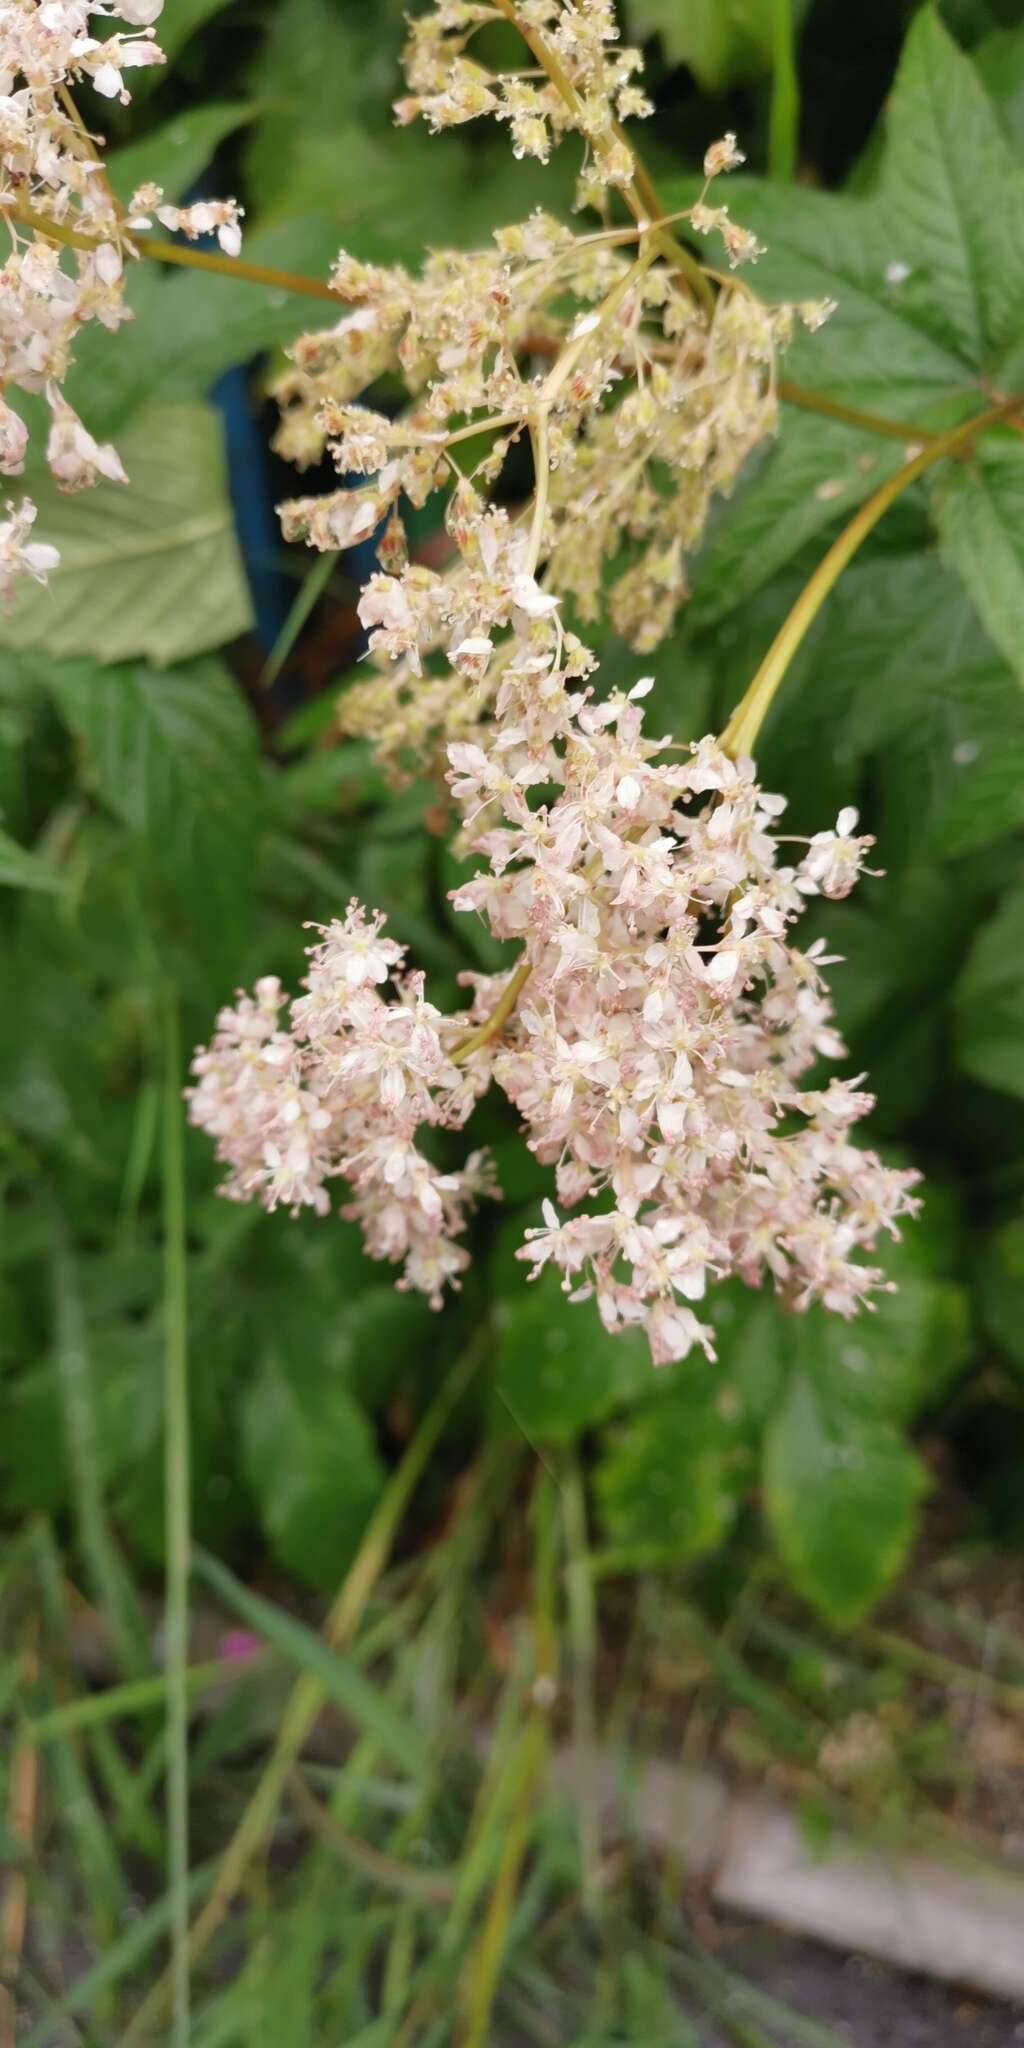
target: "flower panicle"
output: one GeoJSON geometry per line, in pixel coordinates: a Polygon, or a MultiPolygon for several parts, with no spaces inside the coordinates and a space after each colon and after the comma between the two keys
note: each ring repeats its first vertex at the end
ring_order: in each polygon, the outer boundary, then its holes
{"type": "MultiPolygon", "coordinates": [[[[147,186],[124,214],[105,175],[99,144],[80,119],[69,91],[83,84],[105,101],[129,102],[126,74],[164,62],[153,33],[164,0],[6,0],[0,11],[0,203],[11,245],[0,270],[0,474],[13,478],[23,472],[29,434],[8,393],[43,393],[52,412],[46,462],[62,491],[128,480],[114,448],[97,442],[62,394],[78,333],[90,321],[114,332],[130,315],[124,298],[125,262],[135,255],[132,229],[149,224],[144,205],[148,199],[163,224],[192,236],[214,231],[223,249],[236,254],[240,245],[239,210],[233,201],[204,202],[189,208],[165,207],[158,187],[147,186]]],[[[44,582],[60,560],[48,542],[25,539],[37,514],[30,498],[23,498],[0,527],[0,600],[7,600],[24,577],[44,582]]]]}

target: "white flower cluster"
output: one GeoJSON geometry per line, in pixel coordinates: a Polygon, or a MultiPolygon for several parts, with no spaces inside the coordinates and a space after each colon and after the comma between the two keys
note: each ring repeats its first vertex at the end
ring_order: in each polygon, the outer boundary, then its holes
{"type": "Polygon", "coordinates": [[[422,975],[400,973],[404,949],[382,934],[380,914],[368,918],[354,901],[343,920],[333,921],[311,952],[305,995],[291,1004],[288,1029],[279,1022],[284,996],[276,978],[261,979],[254,995],[221,1012],[212,1048],[196,1056],[197,1087],[190,1094],[192,1120],[212,1134],[232,1172],[222,1192],[239,1201],[258,1196],[268,1208],[328,1210],[327,1179],[344,1174],[353,1197],[342,1213],[360,1220],[371,1255],[403,1264],[402,1286],[418,1289],[439,1307],[444,1284],[456,1284],[468,1257],[456,1240],[465,1227],[466,1211],[492,1185],[484,1155],[474,1154],[459,1172],[442,1172],[415,1144],[420,1125],[464,1123],[479,1093],[480,1075],[460,1071],[449,1056],[451,1025],[424,997],[422,975]],[[389,982],[398,999],[387,1003],[378,990],[389,982]]]}
{"type": "Polygon", "coordinates": [[[635,48],[617,48],[619,30],[611,0],[518,0],[514,19],[527,40],[542,35],[553,60],[557,80],[522,71],[493,73],[465,53],[480,29],[509,16],[510,9],[463,0],[438,0],[431,12],[412,21],[404,62],[412,94],[396,104],[397,119],[406,122],[421,114],[435,131],[489,114],[508,124],[516,157],[532,156],[546,163],[553,143],[571,130],[581,133],[588,147],[581,196],[589,204],[608,186],[629,187],[634,175],[633,156],[618,126],[623,119],[649,116],[654,107],[636,82],[643,60],[635,48]]]}
{"type": "MultiPolygon", "coordinates": [[[[776,363],[798,316],[813,327],[830,311],[828,304],[770,307],[745,290],[725,289],[706,313],[654,236],[617,231],[579,237],[544,213],[497,233],[492,250],[433,254],[419,279],[341,256],[332,281],[352,309],[332,328],[299,338],[276,390],[284,410],[276,448],[303,467],[329,448],[342,474],[366,476],[365,485],[282,505],[284,534],[325,550],[349,548],[387,522],[381,558],[401,576],[371,583],[360,610],[376,651],[399,667],[350,696],[344,714],[349,729],[372,735],[392,769],[462,732],[468,708],[463,678],[479,684],[501,654],[488,635],[514,610],[515,559],[532,547],[553,586],[575,598],[582,619],[594,618],[604,602],[618,631],[640,651],[651,651],[667,633],[686,594],[686,561],[701,540],[713,497],[730,491],[749,453],[778,423],[776,363]],[[407,563],[400,503],[418,506],[453,477],[459,478],[447,520],[459,555],[445,574],[407,563]],[[503,509],[474,520],[478,484],[494,485],[513,443],[528,434],[534,446],[538,524],[529,544],[530,512],[516,524],[503,509]],[[402,376],[413,398],[413,409],[395,420],[358,400],[385,372],[402,376]],[[458,467],[463,445],[487,431],[492,438],[469,478],[458,467]],[[448,653],[450,676],[422,678],[425,654],[448,653]],[[499,553],[514,569],[506,588],[493,572],[499,553]],[[626,558],[609,580],[607,564],[626,558]]],[[[710,161],[709,177],[739,158],[731,136],[710,161]]]]}
{"type": "Polygon", "coordinates": [[[290,1031],[279,1028],[280,986],[270,981],[223,1015],[211,1050],[197,1054],[191,1112],[231,1167],[227,1193],[326,1208],[325,1179],[345,1175],[372,1255],[404,1262],[404,1281],[435,1301],[466,1261],[457,1237],[467,1202],[487,1186],[479,1154],[459,1174],[440,1173],[416,1147],[419,1125],[459,1126],[493,1079],[519,1110],[530,1149],[552,1168],[565,1222],[548,1203],[544,1230],[528,1232],[522,1255],[537,1269],[551,1259],[577,1300],[593,1294],[608,1329],[643,1324],[657,1364],[712,1341],[694,1308],[710,1280],[736,1273],[753,1286],[766,1276],[795,1309],[816,1301],[849,1316],[885,1279],[858,1256],[914,1208],[914,1174],[891,1169],[850,1141],[850,1128],[873,1104],[858,1082],[807,1086],[814,1063],[843,1056],[823,978],[823,942],[799,952],[788,935],[808,896],[847,894],[870,847],[851,810],[811,841],[796,864],[780,864],[776,825],[785,802],[760,790],[751,761],[733,762],[711,737],[666,762],[671,743],[645,737],[640,702],[650,681],[600,703],[561,666],[556,618],[524,612],[529,622],[500,686],[495,745],[451,744],[451,788],[485,867],[452,896],[456,909],[483,915],[494,935],[523,943],[515,976],[468,975],[475,999],[466,1015],[444,1018],[425,1000],[420,976],[396,974],[402,951],[355,904],[312,953],[307,995],[292,1005],[290,1031]],[[398,1000],[388,1003],[376,990],[391,975],[398,1000]]]}
{"type": "MultiPolygon", "coordinates": [[[[710,312],[692,292],[682,251],[655,225],[578,237],[540,213],[481,253],[433,255],[419,280],[341,257],[333,281],[351,309],[333,329],[300,340],[280,392],[285,408],[279,446],[301,465],[331,447],[340,470],[368,481],[282,507],[286,535],[341,549],[385,526],[379,561],[359,604],[379,675],[349,695],[348,728],[371,732],[393,768],[409,757],[444,774],[478,871],[452,902],[522,948],[511,973],[465,976],[473,1001],[462,1016],[439,1015],[395,945],[356,903],[323,936],[286,1030],[275,980],[222,1014],[212,1048],[197,1053],[190,1115],[215,1137],[233,1197],[327,1208],[326,1180],[343,1175],[372,1254],[391,1260],[435,1303],[467,1261],[460,1239],[469,1203],[491,1188],[479,1154],[459,1173],[441,1172],[417,1143],[421,1127],[458,1128],[493,1081],[517,1108],[529,1147],[555,1176],[542,1231],[528,1231],[521,1255],[535,1270],[552,1261],[574,1298],[593,1296],[608,1330],[643,1325],[657,1364],[712,1342],[695,1309],[711,1279],[766,1280],[797,1310],[815,1301],[850,1316],[886,1281],[863,1256],[914,1207],[914,1174],[892,1170],[849,1138],[873,1102],[856,1081],[818,1085],[812,1069],[845,1053],[832,1021],[821,940],[800,952],[790,935],[808,897],[846,895],[870,845],[850,810],[788,860],[776,827],[785,801],[760,789],[754,766],[709,737],[689,749],[645,735],[641,705],[651,679],[600,701],[593,655],[561,620],[561,594],[571,591],[584,617],[598,609],[607,561],[630,540],[635,559],[610,582],[612,619],[640,649],[661,640],[685,591],[684,557],[700,538],[712,493],[728,489],[748,451],[775,423],[775,356],[797,312],[814,327],[829,306],[771,309],[727,281],[710,312]],[[445,574],[408,559],[399,501],[417,504],[454,475],[446,522],[454,559],[445,574]],[[519,515],[487,499],[513,439],[528,435],[534,458],[534,496],[519,515]],[[414,404],[399,420],[355,402],[384,371],[403,375],[414,404]],[[461,473],[457,451],[485,431],[492,437],[471,475],[461,473]]],[[[528,110],[545,132],[576,124],[601,153],[577,106],[601,98],[614,136],[628,77],[608,56],[612,14],[602,0],[522,0],[496,8],[447,0],[413,30],[413,87],[435,124],[486,110],[498,87],[463,55],[468,36],[497,16],[513,16],[557,83],[528,110]]],[[[720,230],[734,259],[757,252],[707,198],[709,182],[741,160],[732,135],[707,152],[704,193],[687,218],[696,233],[720,230]]],[[[501,86],[499,113],[521,104],[501,86]]]]}
{"type": "MultiPolygon", "coordinates": [[[[52,410],[47,461],[61,488],[72,491],[103,479],[127,480],[114,448],[96,442],[61,392],[77,334],[92,319],[112,331],[129,316],[123,297],[124,256],[131,251],[130,226],[116,203],[93,140],[79,118],[68,88],[83,81],[104,98],[128,101],[125,72],[164,61],[150,33],[164,0],[3,0],[0,10],[0,204],[12,246],[0,271],[0,453],[0,475],[17,476],[24,466],[28,430],[5,396],[12,389],[44,394],[52,410]],[[109,34],[94,36],[90,27],[115,19],[126,25],[109,34]]],[[[0,598],[6,598],[21,575],[44,581],[60,559],[53,546],[30,539],[36,507],[25,497],[0,528],[0,598]]],[[[204,209],[213,216],[208,225],[196,218],[204,208],[186,210],[172,221],[163,209],[161,219],[190,233],[219,228],[222,245],[237,252],[237,208],[228,202],[204,209]]]]}

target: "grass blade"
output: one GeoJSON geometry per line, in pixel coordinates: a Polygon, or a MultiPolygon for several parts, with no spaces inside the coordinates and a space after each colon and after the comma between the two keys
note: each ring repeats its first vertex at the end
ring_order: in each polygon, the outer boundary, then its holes
{"type": "Polygon", "coordinates": [[[360,1670],[303,1623],[243,1585],[225,1565],[201,1549],[194,1556],[194,1568],[210,1588],[254,1630],[286,1658],[316,1680],[326,1699],[332,1699],[358,1727],[373,1735],[403,1770],[427,1768],[428,1751],[415,1725],[398,1714],[385,1695],[360,1670]]]}
{"type": "Polygon", "coordinates": [[[76,1258],[61,1214],[53,1212],[53,1264],[58,1378],[68,1445],[76,1531],[93,1593],[109,1625],[122,1666],[132,1676],[145,1671],[149,1660],[143,1623],[130,1580],[108,1528],[104,1509],[94,1394],[76,1258]]]}
{"type": "Polygon", "coordinates": [[[188,2048],[190,2028],[188,1858],[188,1587],[190,1531],[190,1446],[189,1441],[184,1160],[182,1130],[180,1029],[176,995],[170,990],[166,998],[162,1174],[163,1191],[165,1368],[164,1389],[165,1571],[165,1644],[167,1687],[167,1814],[172,1963],[172,2040],[175,2048],[188,2048]]]}
{"type": "MultiPolygon", "coordinates": [[[[387,1560],[410,1498],[446,1424],[478,1366],[481,1347],[476,1342],[467,1347],[425,1413],[403,1459],[386,1486],[328,1616],[323,1633],[336,1648],[351,1640],[387,1560]]],[[[193,1963],[202,1955],[224,1918],[272,1824],[292,1767],[326,1701],[320,1679],[305,1670],[293,1688],[274,1748],[249,1803],[224,1853],[210,1899],[190,1930],[189,1951],[193,1963]]],[[[152,2038],[167,2008],[168,1982],[165,1976],[154,1986],[123,2037],[121,2048],[136,2048],[152,2038]]]]}

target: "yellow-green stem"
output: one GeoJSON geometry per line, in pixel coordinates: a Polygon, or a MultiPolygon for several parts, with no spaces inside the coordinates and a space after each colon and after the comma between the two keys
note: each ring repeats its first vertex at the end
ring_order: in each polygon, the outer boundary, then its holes
{"type": "Polygon", "coordinates": [[[994,407],[938,437],[902,466],[865,501],[820,562],[784,622],[739,705],[735,709],[720,739],[724,751],[734,757],[751,753],[767,711],[796,652],[838,578],[868,534],[905,489],[939,460],[958,452],[982,432],[1024,408],[1024,396],[994,407]]]}
{"type": "Polygon", "coordinates": [[[186,2048],[190,2037],[188,1766],[188,1593],[190,1533],[190,1462],[187,1335],[187,1288],[179,1014],[176,993],[169,990],[166,1001],[163,1139],[164,1326],[164,1452],[166,1577],[164,1646],[167,1671],[167,1794],[172,1964],[172,2037],[174,2048],[186,2048]]]}
{"type": "Polygon", "coordinates": [[[777,384],[778,397],[784,402],[862,430],[907,444],[934,442],[942,437],[942,430],[906,423],[863,410],[783,378],[777,384]]]}
{"type": "Polygon", "coordinates": [[[519,996],[529,977],[531,969],[529,963],[521,962],[512,975],[494,1009],[487,1018],[456,1045],[450,1056],[455,1065],[462,1064],[476,1051],[500,1033],[515,1006],[519,996]]]}
{"type": "MultiPolygon", "coordinates": [[[[269,266],[254,264],[213,251],[200,251],[186,244],[177,244],[119,228],[119,239],[128,242],[139,255],[164,264],[206,271],[333,303],[337,308],[338,296],[328,283],[269,266]]],[[[3,209],[14,221],[64,246],[89,250],[102,246],[103,238],[83,233],[23,205],[3,209]]]]}

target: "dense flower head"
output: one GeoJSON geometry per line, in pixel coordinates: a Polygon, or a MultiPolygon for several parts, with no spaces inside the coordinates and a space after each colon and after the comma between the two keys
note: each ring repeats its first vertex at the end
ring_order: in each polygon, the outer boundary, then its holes
{"type": "MultiPolygon", "coordinates": [[[[442,1016],[376,915],[353,902],[310,950],[305,992],[289,1005],[272,979],[222,1013],[211,1047],[196,1054],[190,1115],[215,1138],[232,1197],[325,1211],[337,1176],[373,1256],[391,1261],[436,1306],[464,1268],[467,1212],[494,1185],[482,1155],[444,1172],[421,1143],[430,1128],[459,1129],[492,1082],[516,1108],[527,1145],[553,1176],[541,1226],[527,1230],[520,1254],[535,1274],[551,1264],[574,1299],[593,1298],[608,1330],[644,1327],[656,1365],[713,1342],[699,1309],[709,1283],[729,1277],[772,1286],[789,1306],[854,1314],[886,1282],[871,1253],[914,1207],[915,1174],[894,1170],[850,1139],[873,1100],[857,1080],[822,1080],[820,1064],[845,1057],[826,983],[824,941],[799,949],[792,932],[809,898],[846,896],[872,844],[851,808],[807,842],[778,834],[785,799],[761,788],[754,763],[710,736],[689,747],[646,733],[643,705],[653,679],[602,696],[595,656],[562,619],[567,594],[584,622],[602,609],[637,650],[654,649],[670,628],[715,494],[729,491],[751,449],[776,427],[777,358],[798,318],[816,328],[830,303],[769,307],[725,276],[714,299],[685,250],[638,213],[633,158],[617,124],[639,106],[634,53],[620,49],[606,0],[519,0],[515,8],[442,0],[410,28],[410,98],[399,111],[443,126],[489,112],[510,124],[517,149],[541,155],[570,127],[586,137],[589,190],[621,183],[638,225],[581,235],[540,212],[481,251],[432,253],[418,277],[340,256],[332,281],[348,310],[328,329],[299,338],[280,384],[280,450],[303,468],[330,452],[345,482],[281,507],[285,536],[336,551],[379,532],[378,561],[358,604],[373,670],[346,698],[345,726],[371,736],[389,770],[432,770],[455,809],[457,849],[478,863],[452,904],[519,948],[518,965],[494,975],[467,972],[468,1008],[442,1016]],[[478,27],[513,14],[548,81],[486,73],[470,51],[478,27]],[[438,567],[410,559],[401,514],[444,486],[450,561],[438,567]],[[534,491],[521,509],[491,495],[513,443],[529,438],[534,491]],[[369,402],[381,375],[404,379],[411,407],[398,418],[369,402]],[[486,452],[466,471],[465,444],[484,436],[486,452]]],[[[708,198],[713,181],[743,160],[731,133],[707,150],[704,189],[685,217],[691,236],[720,233],[731,265],[757,256],[757,241],[708,198]]]]}
{"type": "Polygon", "coordinates": [[[767,1278],[788,1304],[853,1314],[885,1280],[861,1255],[914,1208],[914,1174],[892,1169],[851,1142],[850,1128],[873,1107],[859,1080],[821,1082],[811,1070],[845,1052],[833,1022],[820,940],[801,953],[789,935],[809,896],[847,894],[871,844],[851,812],[807,843],[796,862],[781,861],[777,827],[784,800],[760,789],[752,761],[733,761],[711,737],[677,755],[644,733],[641,701],[649,682],[600,702],[557,669],[555,652],[544,670],[512,670],[501,687],[517,706],[490,752],[472,741],[450,744],[450,781],[482,868],[452,894],[456,909],[484,917],[495,936],[520,940],[519,1001],[500,1032],[486,1029],[509,989],[509,974],[467,976],[474,997],[467,1013],[445,1018],[427,1001],[421,977],[402,970],[402,949],[354,902],[311,951],[306,987],[281,1028],[282,991],[270,980],[221,1016],[212,1048],[197,1054],[190,1114],[216,1138],[233,1197],[327,1209],[326,1181],[344,1176],[371,1255],[403,1262],[403,1281],[437,1302],[467,1261],[459,1239],[470,1203],[491,1187],[479,1154],[458,1173],[441,1173],[416,1144],[421,1126],[461,1127],[478,1096],[493,1080],[517,1108],[530,1149],[552,1169],[554,1197],[520,1251],[535,1273],[550,1261],[575,1300],[593,1295],[608,1330],[643,1325],[656,1364],[713,1341],[697,1310],[709,1282],[735,1274],[754,1287],[767,1278]]]}

